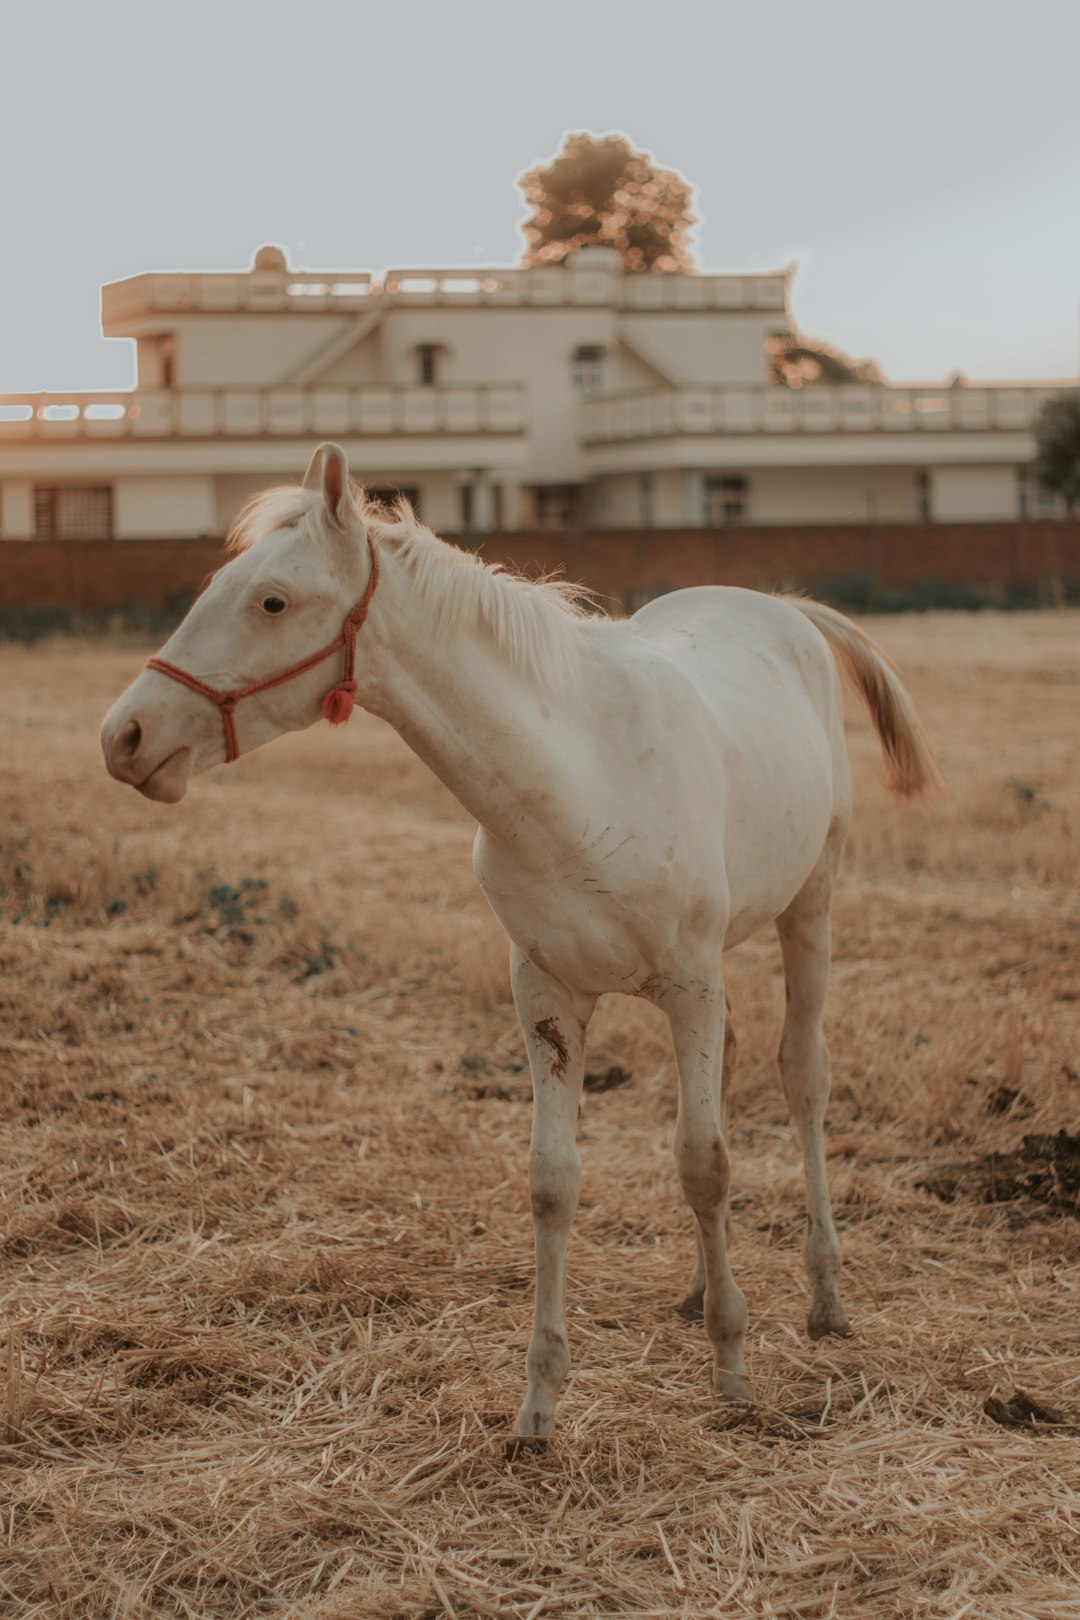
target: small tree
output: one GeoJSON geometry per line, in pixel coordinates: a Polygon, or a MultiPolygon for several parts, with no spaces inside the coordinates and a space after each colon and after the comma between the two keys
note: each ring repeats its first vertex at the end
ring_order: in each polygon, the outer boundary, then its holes
{"type": "Polygon", "coordinates": [[[590,245],[613,247],[619,254],[625,269],[633,271],[689,271],[693,266],[687,238],[695,220],[691,210],[691,187],[676,172],[657,168],[650,154],[635,150],[621,134],[601,136],[581,132],[568,134],[556,158],[521,175],[518,182],[531,213],[523,227],[527,245],[522,261],[526,266],[559,263],[576,249],[590,245]]]}
{"type": "Polygon", "coordinates": [[[1032,470],[1043,487],[1063,497],[1070,517],[1080,496],[1080,393],[1061,393],[1044,401],[1039,411],[1035,425],[1036,454],[1032,470]]]}

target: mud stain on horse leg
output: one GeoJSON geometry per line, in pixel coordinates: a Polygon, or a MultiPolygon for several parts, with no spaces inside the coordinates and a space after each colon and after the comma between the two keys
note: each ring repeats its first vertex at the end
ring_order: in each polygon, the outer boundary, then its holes
{"type": "Polygon", "coordinates": [[[551,1018],[546,1018],[535,1024],[534,1028],[537,1038],[549,1048],[552,1054],[551,1063],[552,1071],[559,1080],[564,1082],[569,1058],[569,1051],[564,1037],[556,1021],[551,1018]]]}

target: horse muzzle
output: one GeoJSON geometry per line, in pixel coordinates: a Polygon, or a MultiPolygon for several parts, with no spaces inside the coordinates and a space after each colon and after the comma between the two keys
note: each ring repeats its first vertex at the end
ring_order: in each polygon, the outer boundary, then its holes
{"type": "Polygon", "coordinates": [[[125,714],[121,700],[106,716],[101,732],[101,742],[106,767],[113,778],[133,787],[145,797],[159,802],[175,803],[184,797],[191,779],[193,768],[192,748],[186,744],[163,752],[161,746],[154,747],[137,715],[125,714]]]}

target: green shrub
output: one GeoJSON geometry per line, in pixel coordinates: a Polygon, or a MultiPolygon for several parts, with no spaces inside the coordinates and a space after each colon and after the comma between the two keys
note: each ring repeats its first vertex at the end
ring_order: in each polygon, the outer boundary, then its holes
{"type": "Polygon", "coordinates": [[[80,612],[68,604],[32,603],[20,608],[0,606],[0,640],[31,645],[47,637],[58,635],[76,635],[90,637],[124,635],[146,640],[164,641],[188,611],[197,594],[193,590],[171,592],[163,607],[131,600],[111,603],[91,612],[80,612]]]}

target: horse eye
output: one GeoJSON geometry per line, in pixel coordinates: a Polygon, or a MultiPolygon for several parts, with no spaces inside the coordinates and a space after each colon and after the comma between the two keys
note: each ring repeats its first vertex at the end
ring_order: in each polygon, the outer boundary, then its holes
{"type": "Polygon", "coordinates": [[[264,611],[270,614],[279,614],[284,611],[286,607],[286,603],[281,597],[274,595],[269,595],[263,599],[261,605],[264,611]]]}

